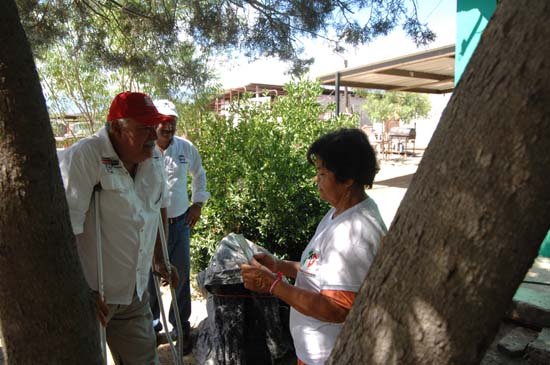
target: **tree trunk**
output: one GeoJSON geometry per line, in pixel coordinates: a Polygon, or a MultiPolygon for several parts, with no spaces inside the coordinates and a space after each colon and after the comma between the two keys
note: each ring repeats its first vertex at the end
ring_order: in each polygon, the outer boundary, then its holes
{"type": "Polygon", "coordinates": [[[453,95],[369,273],[330,358],[328,364],[477,364],[490,344],[518,286],[532,263],[550,224],[550,185],[547,177],[550,172],[550,36],[550,2],[543,0],[528,1],[502,0],[483,35],[478,47],[453,95]]]}
{"type": "Polygon", "coordinates": [[[0,132],[0,330],[3,334],[7,364],[101,364],[101,357],[95,307],[81,269],[70,224],[50,123],[30,48],[20,22],[14,0],[3,0],[0,6],[0,132]]]}

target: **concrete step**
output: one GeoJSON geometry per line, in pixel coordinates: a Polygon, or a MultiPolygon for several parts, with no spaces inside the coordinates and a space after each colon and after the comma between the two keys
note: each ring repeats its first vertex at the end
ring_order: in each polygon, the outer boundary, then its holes
{"type": "Polygon", "coordinates": [[[527,353],[529,361],[529,365],[546,365],[550,364],[550,328],[544,328],[539,334],[537,338],[528,345],[527,349],[527,353]]]}
{"type": "Polygon", "coordinates": [[[537,338],[538,334],[536,331],[521,327],[516,327],[509,331],[498,343],[497,347],[500,352],[505,355],[512,358],[516,358],[523,357],[525,354],[528,346],[532,342],[537,338]]]}
{"type": "Polygon", "coordinates": [[[541,257],[537,257],[532,267],[527,274],[523,282],[514,295],[511,307],[507,313],[506,318],[531,328],[540,329],[550,326],[550,258],[541,257]]]}

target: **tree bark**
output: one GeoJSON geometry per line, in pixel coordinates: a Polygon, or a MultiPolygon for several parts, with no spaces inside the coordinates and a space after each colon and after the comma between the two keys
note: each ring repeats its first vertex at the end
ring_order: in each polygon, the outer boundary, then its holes
{"type": "Polygon", "coordinates": [[[0,329],[3,336],[7,364],[101,364],[101,356],[95,307],[81,269],[72,232],[49,119],[30,48],[20,22],[14,0],[3,0],[0,5],[0,130],[0,329]]]}
{"type": "Polygon", "coordinates": [[[524,2],[501,0],[499,5],[453,95],[360,292],[332,353],[329,364],[478,364],[492,340],[518,286],[531,266],[550,223],[550,185],[547,177],[550,171],[550,62],[550,2],[543,0],[524,2]]]}

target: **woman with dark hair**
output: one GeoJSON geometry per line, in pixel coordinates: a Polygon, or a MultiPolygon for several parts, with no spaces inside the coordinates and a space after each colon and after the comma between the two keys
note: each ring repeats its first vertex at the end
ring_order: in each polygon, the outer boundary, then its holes
{"type": "Polygon", "coordinates": [[[256,292],[268,292],[291,305],[290,325],[299,364],[324,364],[329,355],[366,274],[372,263],[382,237],[387,231],[376,204],[365,192],[365,188],[371,188],[378,169],[375,153],[365,134],[360,129],[341,129],[318,138],[310,147],[307,153],[307,160],[317,168],[316,181],[320,198],[328,202],[332,207],[320,222],[314,235],[302,254],[300,262],[281,260],[269,255],[256,255],[250,265],[242,265],[241,269],[245,287],[256,292]],[[296,279],[295,286],[282,281],[282,275],[296,279]]]}

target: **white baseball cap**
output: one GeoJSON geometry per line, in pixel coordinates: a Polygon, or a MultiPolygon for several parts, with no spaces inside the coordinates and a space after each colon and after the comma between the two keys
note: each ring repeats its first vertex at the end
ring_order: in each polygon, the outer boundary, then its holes
{"type": "Polygon", "coordinates": [[[170,101],[166,99],[161,99],[159,100],[155,100],[154,103],[155,107],[157,108],[158,112],[164,115],[173,116],[178,117],[178,116],[175,105],[170,101]]]}

